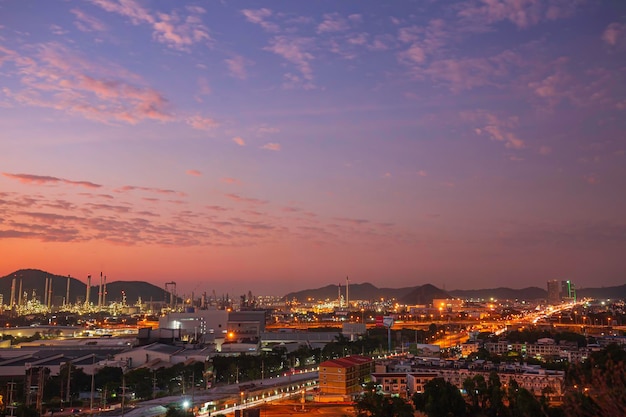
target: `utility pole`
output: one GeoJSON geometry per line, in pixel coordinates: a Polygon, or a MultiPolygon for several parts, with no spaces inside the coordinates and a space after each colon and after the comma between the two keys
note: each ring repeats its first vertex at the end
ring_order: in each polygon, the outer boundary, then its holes
{"type": "Polygon", "coordinates": [[[124,407],[125,409],[125,393],[126,389],[125,382],[125,376],[123,373],[122,378],[122,398],[121,405],[122,411],[121,416],[124,417],[125,412],[124,407]]]}
{"type": "Polygon", "coordinates": [[[71,371],[71,361],[69,361],[67,362],[68,372],[67,384],[66,393],[66,401],[69,405],[71,409],[71,398],[70,391],[71,371]]]}
{"type": "Polygon", "coordinates": [[[14,412],[16,407],[13,404],[13,396],[15,391],[15,387],[16,383],[12,381],[7,383],[7,386],[9,397],[8,405],[6,406],[10,411],[10,416],[14,416],[14,412]]]}
{"type": "Polygon", "coordinates": [[[94,393],[95,383],[95,354],[93,354],[92,359],[92,365],[91,386],[90,405],[90,409],[93,414],[94,393]]]}

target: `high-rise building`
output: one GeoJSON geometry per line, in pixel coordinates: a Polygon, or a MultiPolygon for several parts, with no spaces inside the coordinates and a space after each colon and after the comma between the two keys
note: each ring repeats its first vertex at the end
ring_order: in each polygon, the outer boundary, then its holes
{"type": "Polygon", "coordinates": [[[558,304],[564,301],[576,301],[576,293],[574,284],[569,280],[564,280],[560,281],[556,280],[551,280],[547,282],[548,300],[548,304],[558,304]]]}
{"type": "Polygon", "coordinates": [[[548,302],[550,304],[559,304],[561,300],[561,286],[559,280],[551,280],[547,282],[548,302]]]}
{"type": "Polygon", "coordinates": [[[561,300],[564,301],[576,301],[576,296],[575,287],[573,283],[569,280],[565,280],[567,281],[561,281],[561,300]]]}

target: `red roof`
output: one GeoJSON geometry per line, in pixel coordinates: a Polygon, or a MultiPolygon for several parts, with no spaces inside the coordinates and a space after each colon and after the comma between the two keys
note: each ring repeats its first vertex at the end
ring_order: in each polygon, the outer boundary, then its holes
{"type": "Polygon", "coordinates": [[[320,364],[320,367],[326,367],[349,368],[355,366],[370,363],[374,361],[370,358],[359,355],[353,355],[347,357],[325,361],[320,364]]]}

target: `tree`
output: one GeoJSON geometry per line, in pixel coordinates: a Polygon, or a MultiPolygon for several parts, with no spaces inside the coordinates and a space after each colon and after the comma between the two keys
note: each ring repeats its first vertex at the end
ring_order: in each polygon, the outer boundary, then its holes
{"type": "Polygon", "coordinates": [[[377,392],[373,383],[369,383],[366,387],[364,393],[354,406],[357,417],[413,417],[414,413],[414,409],[412,405],[400,397],[387,397],[377,392]]]}
{"type": "Polygon", "coordinates": [[[146,368],[139,368],[130,371],[126,373],[125,377],[125,381],[126,385],[130,387],[134,391],[137,398],[144,399],[150,399],[152,396],[152,371],[146,368]]]}
{"type": "Polygon", "coordinates": [[[537,417],[546,416],[548,415],[534,395],[524,388],[519,387],[519,385],[515,380],[511,378],[509,383],[509,387],[507,393],[507,397],[509,404],[510,415],[513,417],[537,417]]]}
{"type": "Polygon", "coordinates": [[[441,378],[435,378],[424,385],[424,393],[415,393],[412,398],[415,408],[420,411],[424,411],[429,417],[462,417],[467,415],[466,404],[462,396],[457,387],[441,378]]]}
{"type": "Polygon", "coordinates": [[[567,379],[568,388],[563,407],[567,416],[575,417],[626,416],[626,351],[615,345],[610,345],[601,351],[594,354],[586,363],[572,368],[567,379]]]}

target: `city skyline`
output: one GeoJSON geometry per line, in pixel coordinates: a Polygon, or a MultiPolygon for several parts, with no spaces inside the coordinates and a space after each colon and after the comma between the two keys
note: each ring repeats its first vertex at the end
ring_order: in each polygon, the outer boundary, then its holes
{"type": "Polygon", "coordinates": [[[27,267],[84,279],[104,271],[111,281],[177,282],[181,292],[210,289],[225,292],[282,293],[350,281],[394,288],[429,284],[448,289],[545,286],[547,281],[569,279],[581,288],[619,285],[625,283],[626,190],[626,6],[601,2],[537,1],[379,2],[175,2],[93,0],[82,2],[0,2],[0,276],[27,267]]]}

